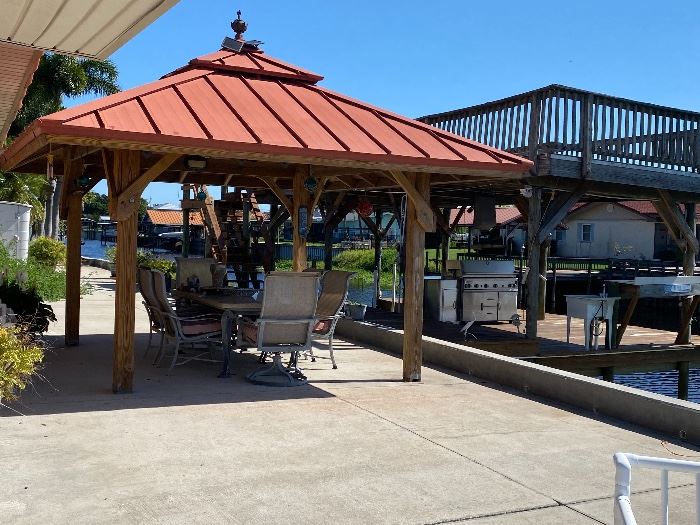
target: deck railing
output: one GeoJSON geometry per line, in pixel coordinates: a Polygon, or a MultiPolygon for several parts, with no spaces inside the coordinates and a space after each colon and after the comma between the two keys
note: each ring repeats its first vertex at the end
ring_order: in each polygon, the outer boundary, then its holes
{"type": "Polygon", "coordinates": [[[588,164],[591,159],[694,172],[700,171],[700,113],[686,111],[599,94],[558,85],[553,85],[535,91],[472,107],[423,117],[419,120],[442,129],[497,148],[514,152],[533,159],[540,153],[554,153],[582,158],[588,164]]]}
{"type": "Polygon", "coordinates": [[[631,494],[631,471],[633,466],[641,468],[660,470],[661,506],[659,524],[668,525],[669,489],[669,471],[696,474],[696,523],[700,525],[700,463],[678,460],[640,456],[624,453],[615,453],[614,460],[616,469],[615,480],[614,507],[614,525],[637,525],[630,500],[631,494]]]}

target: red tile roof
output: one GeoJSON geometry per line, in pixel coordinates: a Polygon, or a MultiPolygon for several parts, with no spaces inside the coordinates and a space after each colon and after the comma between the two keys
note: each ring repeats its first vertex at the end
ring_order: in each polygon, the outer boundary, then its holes
{"type": "Polygon", "coordinates": [[[496,175],[524,173],[533,165],[530,161],[347,97],[315,85],[322,77],[270,57],[259,51],[220,51],[191,60],[187,65],[155,82],[55,113],[37,120],[0,156],[0,167],[14,166],[40,147],[48,135],[54,143],[73,143],[79,140],[125,142],[145,150],[162,151],[164,145],[172,151],[189,152],[195,148],[205,154],[242,158],[300,162],[307,164],[340,163],[355,167],[392,168],[464,174],[484,173],[496,175]]]}
{"type": "MultiPolygon", "coordinates": [[[[496,224],[501,225],[521,218],[521,214],[516,207],[512,206],[513,207],[496,207],[496,224]]],[[[474,212],[469,208],[462,216],[458,224],[461,226],[469,226],[473,224],[474,220],[474,212]]],[[[451,225],[457,215],[458,210],[454,209],[451,212],[450,223],[451,225]]]]}
{"type": "MultiPolygon", "coordinates": [[[[183,222],[183,214],[181,210],[166,210],[148,209],[145,214],[152,224],[157,225],[178,226],[182,226],[183,222]]],[[[202,215],[200,211],[196,210],[190,214],[190,224],[196,226],[203,226],[204,224],[202,215]]]]}

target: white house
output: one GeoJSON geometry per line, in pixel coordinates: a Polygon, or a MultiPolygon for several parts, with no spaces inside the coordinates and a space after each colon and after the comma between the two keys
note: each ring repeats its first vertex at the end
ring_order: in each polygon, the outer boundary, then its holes
{"type": "Polygon", "coordinates": [[[563,257],[612,258],[647,259],[655,258],[655,240],[657,229],[665,229],[650,203],[634,202],[593,202],[580,205],[570,212],[563,222],[565,229],[559,229],[555,232],[556,248],[556,255],[563,257]]]}

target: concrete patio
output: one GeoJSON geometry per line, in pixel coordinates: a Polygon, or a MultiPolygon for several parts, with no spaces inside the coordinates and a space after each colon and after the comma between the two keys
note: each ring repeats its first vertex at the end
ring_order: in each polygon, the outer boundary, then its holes
{"type": "MultiPolygon", "coordinates": [[[[662,442],[669,438],[607,418],[600,418],[465,375],[425,367],[421,383],[401,383],[401,359],[342,340],[337,345],[338,370],[332,370],[327,359],[303,363],[310,385],[287,390],[247,384],[243,375],[258,366],[253,355],[234,355],[235,377],[217,380],[217,365],[193,362],[177,368],[170,377],[143,357],[147,331],[146,316],[139,299],[137,313],[137,362],[134,394],[111,394],[114,283],[102,269],[82,268],[96,288],[81,303],[81,346],[62,348],[63,303],[53,305],[60,320],[51,328],[55,347],[48,356],[43,371],[46,381],[37,381],[14,407],[24,417],[2,408],[0,423],[0,451],[3,483],[0,489],[0,521],[7,523],[387,523],[559,524],[612,523],[613,453],[619,451],[673,458],[662,442]]],[[[640,522],[654,522],[658,515],[659,475],[635,470],[632,502],[640,522]]],[[[694,523],[694,487],[689,476],[671,474],[671,523],[694,523]]],[[[675,453],[698,457],[700,453],[672,442],[666,446],[675,453]]]]}

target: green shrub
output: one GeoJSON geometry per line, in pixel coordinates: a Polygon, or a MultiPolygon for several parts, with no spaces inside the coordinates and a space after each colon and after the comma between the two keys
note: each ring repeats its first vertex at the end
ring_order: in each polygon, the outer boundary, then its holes
{"type": "MultiPolygon", "coordinates": [[[[8,282],[13,283],[18,272],[26,272],[28,277],[25,287],[31,290],[35,290],[39,297],[46,301],[55,301],[65,298],[66,294],[66,289],[65,272],[52,269],[30,257],[27,261],[22,261],[13,257],[8,251],[6,247],[0,242],[0,271],[7,271],[8,282]]],[[[85,290],[81,286],[81,294],[85,290]]]]}
{"type": "Polygon", "coordinates": [[[36,373],[37,369],[43,358],[44,354],[43,348],[34,342],[31,337],[17,328],[0,328],[0,401],[16,399],[19,392],[24,390],[32,375],[36,373]]]}
{"type": "Polygon", "coordinates": [[[117,251],[116,244],[105,249],[105,256],[109,262],[114,263],[116,263],[116,255],[117,251]]]}
{"type": "MultiPolygon", "coordinates": [[[[371,272],[374,270],[374,249],[361,249],[359,250],[347,250],[339,254],[333,261],[334,267],[338,269],[351,270],[363,270],[371,272]]],[[[392,248],[384,248],[382,251],[382,258],[381,271],[386,272],[393,271],[393,266],[396,261],[397,255],[396,249],[392,248]]]]}
{"type": "Polygon", "coordinates": [[[66,254],[66,246],[58,240],[47,237],[40,237],[30,242],[28,254],[30,258],[38,263],[50,268],[55,268],[57,265],[65,262],[66,254]]]}

